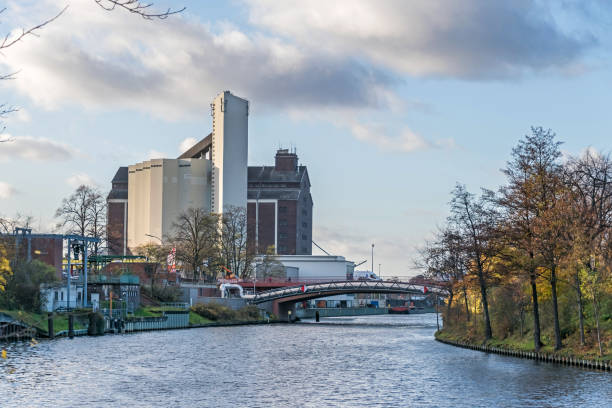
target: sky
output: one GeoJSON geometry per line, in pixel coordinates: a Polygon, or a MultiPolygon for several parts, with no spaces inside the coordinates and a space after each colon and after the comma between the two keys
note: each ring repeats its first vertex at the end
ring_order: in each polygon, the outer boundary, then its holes
{"type": "Polygon", "coordinates": [[[458,181],[475,193],[482,187],[495,189],[504,182],[502,170],[514,145],[535,125],[555,130],[565,155],[577,155],[589,147],[610,152],[612,89],[611,51],[612,6],[605,1],[576,1],[402,0],[312,0],[154,1],[156,9],[187,7],[184,12],[164,20],[145,20],[120,10],[104,11],[92,0],[8,0],[0,17],[0,33],[11,35],[54,15],[67,5],[68,9],[48,27],[0,53],[0,73],[16,73],[14,80],[0,81],[0,102],[20,109],[6,119],[0,147],[0,216],[32,215],[36,231],[52,231],[56,207],[82,182],[108,191],[116,168],[154,157],[176,157],[189,143],[201,139],[211,131],[210,101],[225,89],[250,101],[249,132],[249,165],[272,165],[276,148],[296,148],[301,163],[308,166],[314,203],[313,240],[329,252],[369,266],[374,242],[374,269],[385,277],[415,275],[418,250],[447,217],[450,192],[458,181]]]}

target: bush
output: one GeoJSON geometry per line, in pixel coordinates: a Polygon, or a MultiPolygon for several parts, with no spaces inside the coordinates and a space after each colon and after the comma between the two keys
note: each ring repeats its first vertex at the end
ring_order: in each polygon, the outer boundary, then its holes
{"type": "Polygon", "coordinates": [[[142,292],[149,297],[159,302],[176,302],[180,301],[181,295],[181,291],[179,287],[173,286],[162,286],[154,285],[152,286],[142,286],[141,289],[142,292]]]}
{"type": "Polygon", "coordinates": [[[192,311],[203,317],[213,321],[255,321],[260,319],[260,312],[256,305],[248,305],[236,311],[222,304],[212,302],[207,304],[199,303],[191,307],[191,311],[192,311]]]}
{"type": "Polygon", "coordinates": [[[37,312],[41,309],[42,303],[40,285],[44,283],[50,283],[56,281],[55,268],[38,260],[34,260],[30,262],[21,262],[13,268],[13,274],[8,280],[4,292],[0,292],[0,307],[8,309],[22,309],[28,311],[37,312]]]}

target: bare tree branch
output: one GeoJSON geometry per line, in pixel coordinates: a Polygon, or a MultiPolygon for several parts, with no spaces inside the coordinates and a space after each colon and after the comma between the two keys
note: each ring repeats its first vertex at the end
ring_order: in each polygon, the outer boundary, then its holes
{"type": "MultiPolygon", "coordinates": [[[[0,50],[7,48],[13,45],[29,35],[38,36],[37,32],[58,18],[68,9],[69,5],[66,5],[60,12],[53,17],[44,21],[41,23],[28,29],[22,29],[21,33],[15,37],[11,39],[11,32],[7,33],[4,38],[0,44],[0,50]]],[[[4,12],[6,8],[0,9],[0,14],[4,12]]],[[[5,79],[4,77],[0,77],[1,79],[5,79]]]]}
{"type": "Polygon", "coordinates": [[[111,11],[118,7],[140,16],[147,20],[158,19],[165,19],[171,15],[177,14],[183,12],[186,8],[186,7],[176,10],[169,8],[164,12],[157,12],[150,9],[155,3],[148,3],[137,0],[94,0],[103,10],[111,11]]]}

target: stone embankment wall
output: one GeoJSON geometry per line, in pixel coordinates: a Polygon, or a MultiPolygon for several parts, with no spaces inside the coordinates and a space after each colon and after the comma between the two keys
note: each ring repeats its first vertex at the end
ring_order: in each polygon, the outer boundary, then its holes
{"type": "Polygon", "coordinates": [[[612,363],[603,361],[595,360],[580,359],[575,357],[544,353],[539,353],[528,351],[513,350],[483,345],[477,345],[461,342],[452,341],[440,339],[436,335],[436,340],[442,343],[464,348],[480,351],[500,354],[503,355],[530,359],[545,362],[554,363],[585,368],[606,371],[612,371],[612,363]]]}

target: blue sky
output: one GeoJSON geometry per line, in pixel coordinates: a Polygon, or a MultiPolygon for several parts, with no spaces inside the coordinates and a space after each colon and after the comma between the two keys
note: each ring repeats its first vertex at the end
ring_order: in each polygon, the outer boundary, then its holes
{"type": "Polygon", "coordinates": [[[0,216],[14,216],[17,212],[35,216],[37,229],[51,230],[55,208],[81,182],[91,183],[106,191],[117,167],[160,155],[175,157],[186,139],[200,139],[212,129],[208,105],[216,93],[227,89],[251,101],[249,161],[252,165],[271,164],[276,147],[296,147],[301,161],[309,167],[314,203],[314,239],[327,250],[356,261],[369,259],[370,243],[375,242],[375,270],[380,262],[383,276],[407,276],[417,273],[412,268],[417,248],[446,217],[450,190],[458,180],[474,192],[480,187],[495,188],[504,181],[501,171],[513,146],[534,124],[554,129],[568,154],[579,154],[589,146],[609,152],[611,123],[610,8],[605,2],[541,1],[490,2],[485,0],[361,1],[157,1],[156,8],[187,6],[186,12],[163,21],[145,21],[121,11],[104,12],[91,0],[6,1],[7,10],[0,16],[3,30],[26,27],[70,4],[66,13],[34,37],[30,37],[0,55],[1,72],[19,71],[15,80],[0,83],[2,102],[21,108],[6,120],[5,136],[13,140],[0,146],[0,216]]]}

